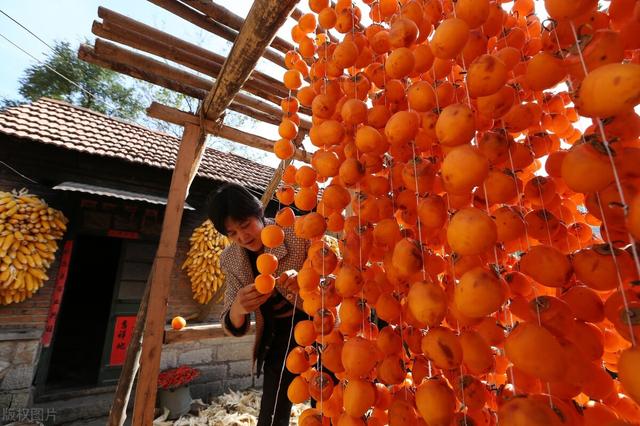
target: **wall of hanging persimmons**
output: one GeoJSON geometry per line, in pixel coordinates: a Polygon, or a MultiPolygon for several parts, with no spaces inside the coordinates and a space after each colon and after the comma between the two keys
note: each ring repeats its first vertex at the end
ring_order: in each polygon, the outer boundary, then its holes
{"type": "MultiPolygon", "coordinates": [[[[383,0],[354,4],[350,1],[308,0],[312,12],[300,18],[290,35],[298,47],[286,55],[285,86],[292,92],[282,103],[283,117],[274,151],[281,160],[293,155],[300,105],[312,107],[311,143],[318,147],[310,166],[287,166],[277,196],[283,205],[294,205],[310,213],[295,219],[291,208],[283,207],[274,224],[263,231],[265,246],[278,246],[283,240],[282,228],[294,226],[296,234],[312,242],[304,267],[299,272],[300,304],[311,319],[296,326],[286,367],[298,376],[286,391],[293,403],[315,398],[318,407],[304,412],[298,424],[313,425],[616,425],[640,423],[640,299],[638,247],[633,244],[640,238],[640,119],[634,108],[640,100],[640,2],[617,0],[601,5],[595,0],[544,0],[545,20],[536,15],[533,0],[509,2],[482,0],[383,0]],[[320,239],[327,231],[340,234],[339,250],[320,239]],[[371,321],[373,312],[388,325],[379,328],[371,321]],[[328,32],[340,37],[331,43],[328,32]],[[326,185],[319,197],[318,183],[326,185]]],[[[267,293],[273,289],[277,259],[262,255],[256,285],[267,293]]]]}

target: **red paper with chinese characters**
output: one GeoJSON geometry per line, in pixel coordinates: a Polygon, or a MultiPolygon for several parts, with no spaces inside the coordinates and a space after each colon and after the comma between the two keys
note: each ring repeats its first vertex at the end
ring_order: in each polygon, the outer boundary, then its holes
{"type": "Polygon", "coordinates": [[[116,318],[109,365],[113,366],[122,365],[126,357],[126,351],[132,336],[133,330],[135,326],[136,316],[118,316],[116,318]]]}

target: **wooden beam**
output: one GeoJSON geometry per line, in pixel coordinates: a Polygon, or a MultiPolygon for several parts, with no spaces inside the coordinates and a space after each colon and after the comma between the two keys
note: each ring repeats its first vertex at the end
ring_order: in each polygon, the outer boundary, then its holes
{"type": "MultiPolygon", "coordinates": [[[[225,57],[192,43],[188,42],[104,7],[98,8],[98,14],[104,21],[105,39],[112,35],[120,39],[115,41],[120,42],[134,48],[146,51],[184,65],[191,67],[191,64],[199,66],[194,70],[216,77],[217,71],[213,75],[210,69],[213,62],[218,70],[222,67],[225,57]],[[204,63],[198,59],[205,59],[204,63]],[[187,63],[178,62],[179,59],[187,63]],[[172,57],[164,57],[168,54],[172,57]]],[[[283,92],[288,92],[281,81],[260,71],[253,70],[250,80],[261,81],[283,92]]]]}
{"type": "MultiPolygon", "coordinates": [[[[203,123],[206,131],[211,134],[248,146],[266,151],[272,153],[275,141],[271,140],[239,130],[229,126],[222,125],[219,129],[215,127],[213,122],[206,119],[203,123]]],[[[147,109],[147,113],[150,117],[169,122],[178,125],[185,125],[186,123],[199,124],[199,117],[193,114],[154,102],[147,109]]],[[[303,162],[310,163],[311,155],[305,151],[296,148],[295,159],[303,162]]]]}
{"type": "MultiPolygon", "coordinates": [[[[183,80],[177,81],[173,79],[183,71],[158,61],[153,65],[158,69],[163,69],[162,76],[139,66],[144,65],[132,57],[127,59],[126,63],[115,61],[110,56],[98,55],[91,46],[81,45],[78,51],[78,57],[84,61],[139,79],[200,100],[206,98],[207,92],[204,87],[212,88],[214,83],[204,79],[198,88],[183,80]]],[[[243,114],[248,115],[252,118],[279,126],[281,120],[282,110],[270,103],[265,102],[243,93],[238,93],[229,107],[230,110],[243,114]]],[[[301,118],[300,127],[301,132],[307,133],[311,127],[311,122],[301,118]]],[[[256,93],[263,93],[259,91],[251,90],[256,93]]],[[[270,96],[274,101],[278,99],[270,96]]],[[[243,90],[248,88],[243,86],[243,90]]]]}
{"type": "Polygon", "coordinates": [[[208,95],[203,104],[205,116],[215,121],[228,106],[232,98],[242,86],[256,65],[261,55],[274,37],[277,30],[288,17],[297,0],[259,0],[254,2],[234,45],[231,50],[214,88],[208,95]]]}
{"type": "Polygon", "coordinates": [[[167,78],[153,73],[149,71],[136,66],[124,64],[116,61],[110,58],[98,55],[93,47],[86,45],[81,45],[78,51],[78,57],[82,60],[132,77],[138,79],[146,81],[186,95],[198,99],[205,99],[207,91],[193,87],[177,81],[172,78],[167,78]]]}
{"type": "Polygon", "coordinates": [[[288,159],[286,160],[282,160],[279,166],[276,170],[261,199],[261,203],[266,207],[269,202],[272,198],[282,178],[285,168],[292,163],[292,159],[288,159]]]}
{"type": "MultiPolygon", "coordinates": [[[[176,0],[147,0],[152,3],[167,10],[172,13],[201,28],[224,39],[233,43],[237,36],[237,32],[213,20],[200,12],[185,5],[176,0]]],[[[268,48],[263,53],[264,58],[286,69],[283,55],[274,49],[268,48]]]]}
{"type": "Polygon", "coordinates": [[[136,388],[132,425],[152,425],[157,391],[157,380],[160,364],[160,359],[171,275],[175,262],[175,256],[184,204],[192,180],[203,153],[205,145],[205,134],[199,126],[188,123],[185,127],[172,177],[159,245],[154,263],[149,299],[149,306],[146,317],[140,361],[141,368],[136,388]]]}
{"type": "MultiPolygon", "coordinates": [[[[227,337],[223,331],[221,324],[212,324],[193,326],[188,326],[179,331],[169,328],[165,328],[164,337],[164,343],[167,344],[180,343],[184,342],[197,341],[204,339],[213,339],[227,337]]],[[[248,334],[255,334],[255,322],[252,321],[249,329],[248,334]]]]}
{"type": "MultiPolygon", "coordinates": [[[[178,0],[183,3],[203,13],[215,21],[220,23],[238,32],[240,31],[245,21],[244,19],[217,3],[211,0],[178,0]]],[[[294,50],[295,46],[291,43],[277,36],[271,41],[270,46],[279,51],[286,54],[289,50],[294,50]]]]}

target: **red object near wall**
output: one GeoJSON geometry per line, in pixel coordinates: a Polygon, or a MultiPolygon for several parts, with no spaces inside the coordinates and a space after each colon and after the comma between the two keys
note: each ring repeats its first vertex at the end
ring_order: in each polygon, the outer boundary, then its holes
{"type": "Polygon", "coordinates": [[[117,316],[115,323],[109,365],[114,366],[121,365],[125,362],[127,348],[132,336],[136,320],[136,316],[117,316]]]}
{"type": "Polygon", "coordinates": [[[44,347],[49,347],[52,339],[53,333],[55,329],[55,325],[61,304],[69,269],[71,254],[73,246],[73,240],[67,240],[64,246],[57,275],[47,318],[45,326],[45,330],[42,336],[42,343],[44,347]]]}

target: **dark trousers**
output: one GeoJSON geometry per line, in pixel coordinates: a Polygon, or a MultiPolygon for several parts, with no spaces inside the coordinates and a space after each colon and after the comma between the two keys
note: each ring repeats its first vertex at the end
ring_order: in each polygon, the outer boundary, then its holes
{"type": "Polygon", "coordinates": [[[292,404],[289,400],[287,394],[288,387],[296,376],[283,367],[287,355],[290,350],[297,346],[292,335],[290,344],[289,339],[291,327],[291,318],[276,320],[275,324],[266,327],[263,337],[266,347],[264,347],[264,362],[262,366],[263,380],[263,392],[258,420],[258,426],[288,426],[290,418],[292,404]]]}
{"type": "Polygon", "coordinates": [[[282,374],[282,381],[280,377],[282,366],[282,362],[273,364],[269,363],[264,365],[263,392],[258,420],[258,426],[288,426],[290,419],[292,403],[288,399],[287,392],[289,385],[296,376],[291,373],[285,368],[282,374]],[[272,414],[274,418],[272,422],[272,414]]]}

